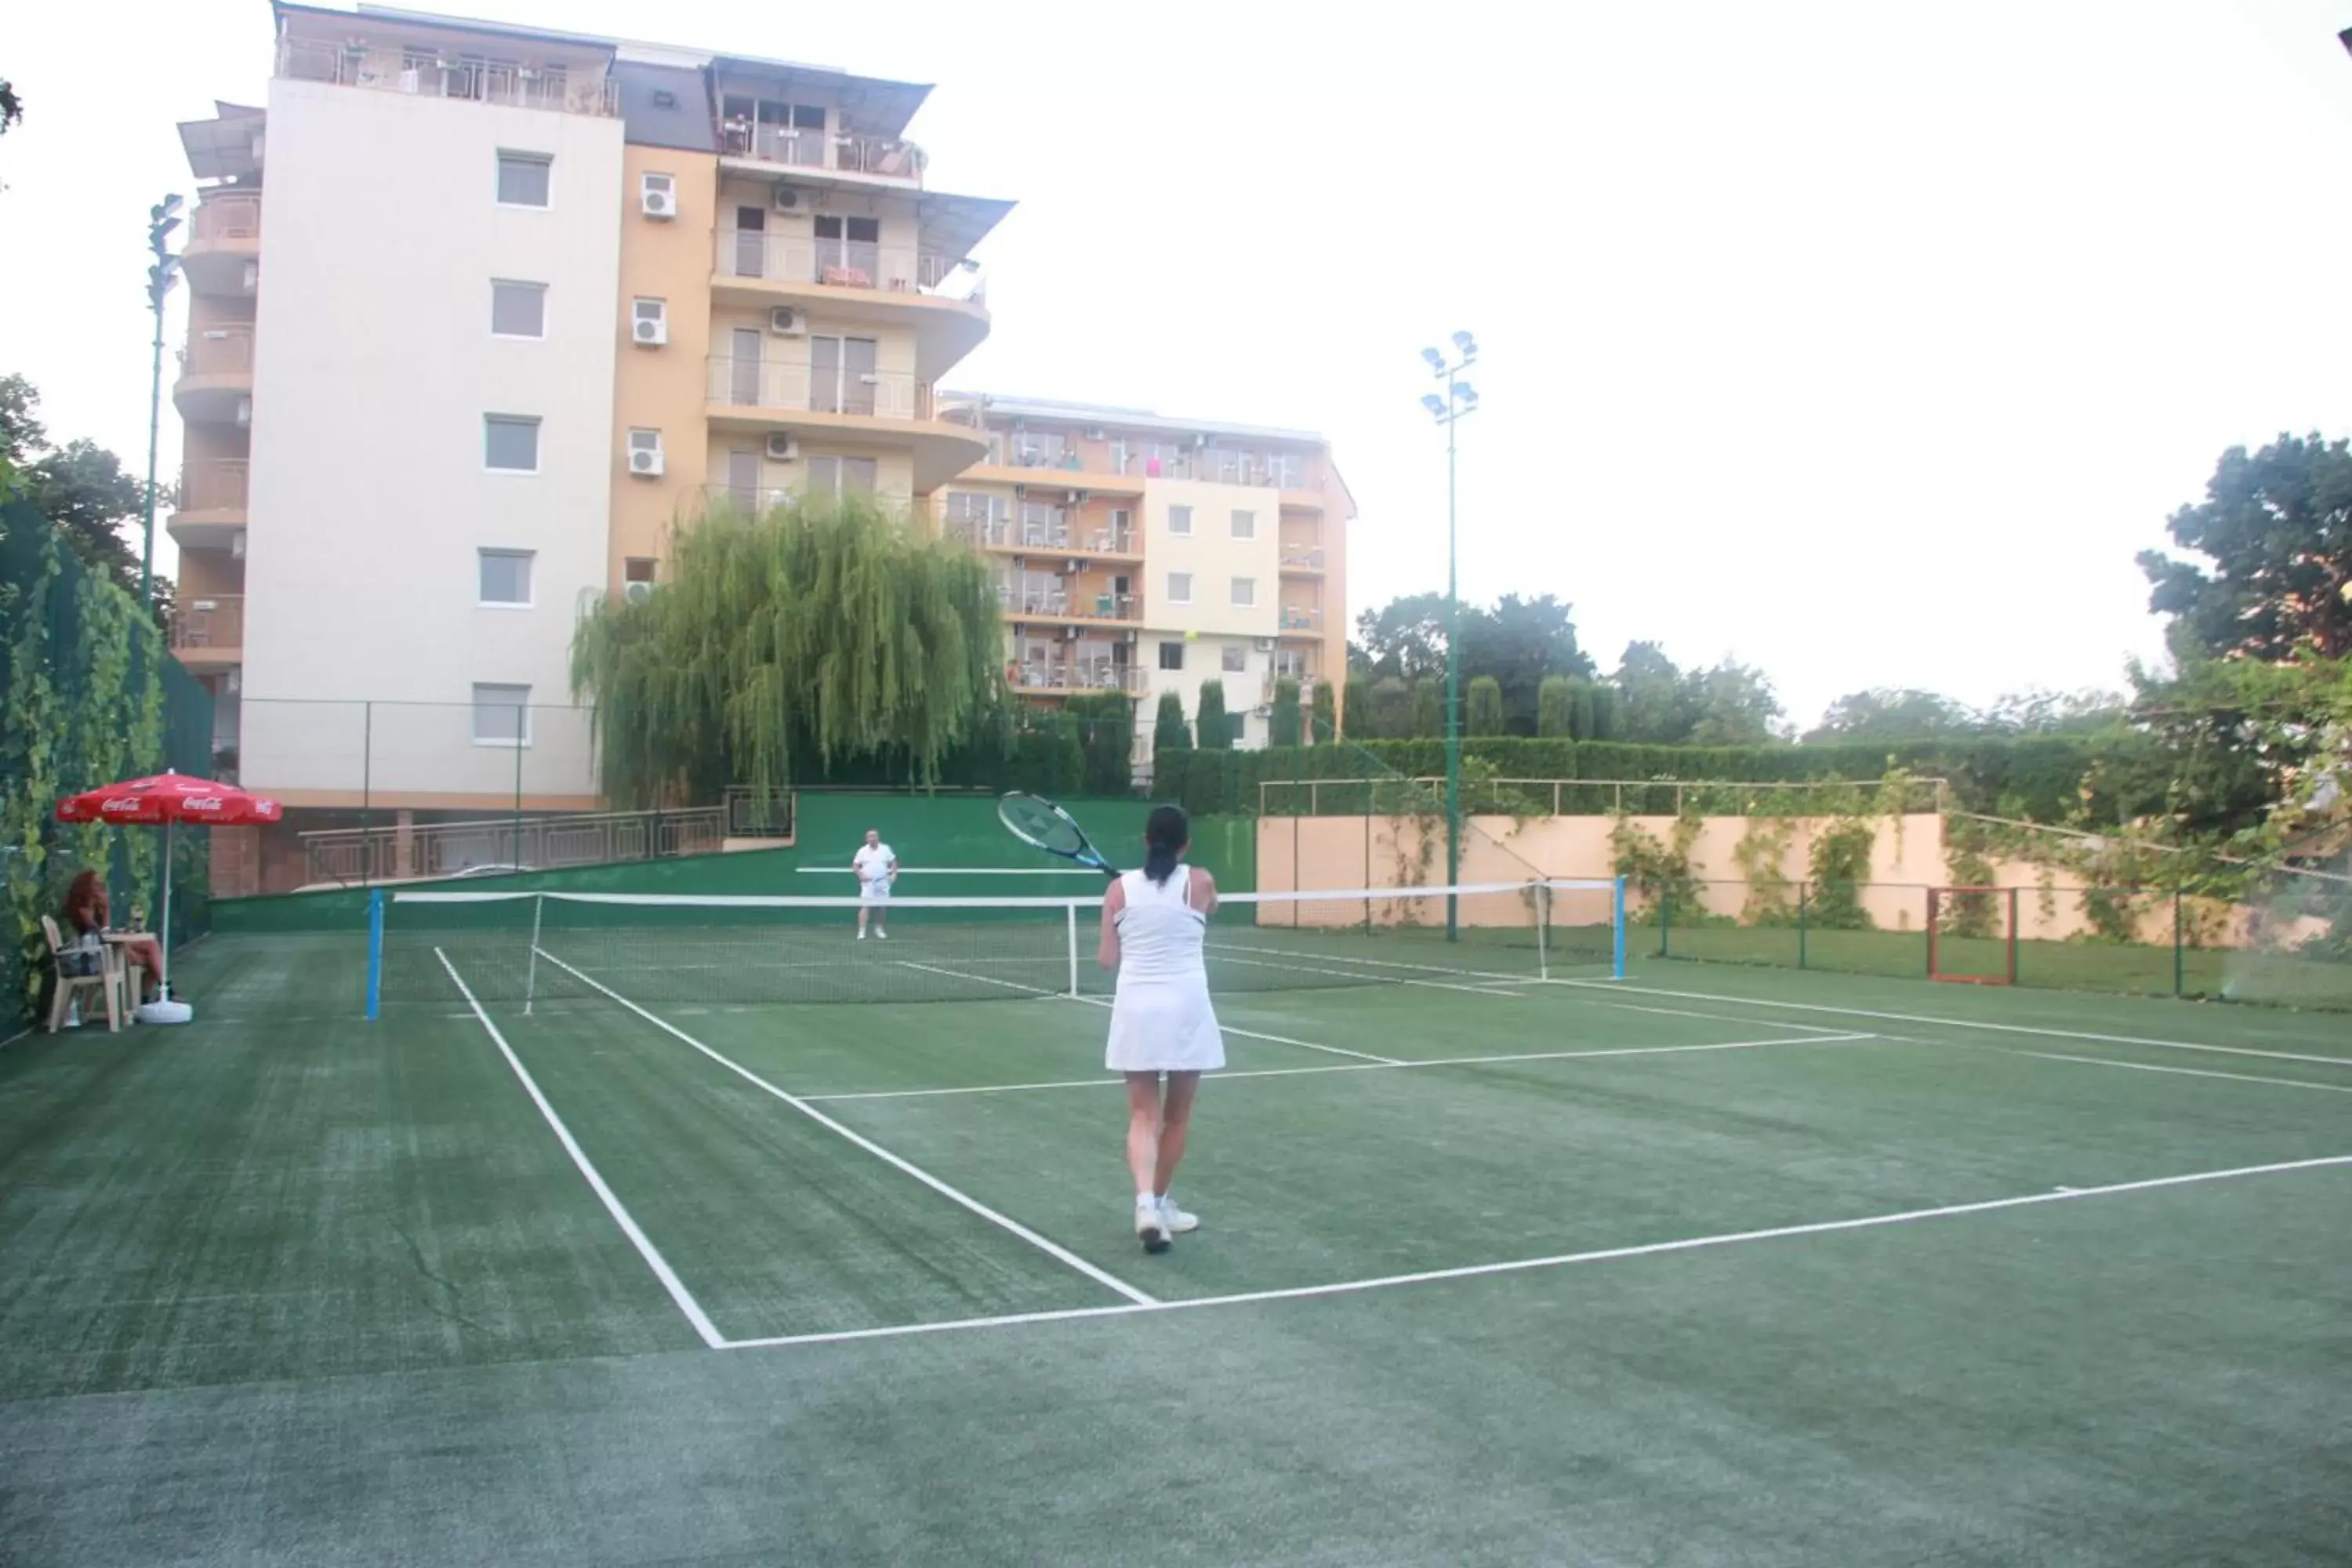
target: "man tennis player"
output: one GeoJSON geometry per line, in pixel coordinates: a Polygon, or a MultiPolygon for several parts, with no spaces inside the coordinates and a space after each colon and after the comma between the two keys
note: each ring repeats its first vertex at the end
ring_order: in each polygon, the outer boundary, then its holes
{"type": "Polygon", "coordinates": [[[870,915],[876,939],[887,939],[887,905],[898,867],[898,859],[890,847],[882,842],[878,830],[867,829],[862,847],[854,856],[853,866],[860,883],[860,902],[857,911],[857,940],[866,940],[870,915]]]}
{"type": "Polygon", "coordinates": [[[1181,863],[1189,844],[1189,822],[1181,808],[1167,805],[1154,809],[1146,822],[1146,865],[1118,879],[1104,900],[1098,950],[1099,963],[1118,973],[1105,1065],[1125,1075],[1129,1099],[1128,1159],[1135,1184],[1135,1229],[1147,1251],[1160,1253],[1169,1248],[1172,1236],[1196,1229],[1198,1219],[1174,1204],[1168,1190],[1182,1154],[1201,1073],[1225,1066],[1220,1027],[1213,1008],[1204,969],[1205,921],[1216,909],[1217,894],[1210,874],[1181,863]]]}

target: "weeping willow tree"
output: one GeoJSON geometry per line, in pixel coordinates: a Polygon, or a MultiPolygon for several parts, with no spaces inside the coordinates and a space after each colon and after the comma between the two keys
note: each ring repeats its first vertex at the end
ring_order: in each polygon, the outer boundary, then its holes
{"type": "Polygon", "coordinates": [[[1003,632],[992,575],[980,557],[961,542],[922,537],[863,497],[799,499],[752,520],[721,510],[676,531],[663,585],[639,602],[604,599],[584,616],[572,640],[572,683],[575,700],[593,703],[601,792],[617,806],[642,808],[674,800],[716,801],[731,784],[773,793],[823,773],[834,763],[882,757],[916,782],[935,782],[946,753],[1003,721],[1003,632]]]}

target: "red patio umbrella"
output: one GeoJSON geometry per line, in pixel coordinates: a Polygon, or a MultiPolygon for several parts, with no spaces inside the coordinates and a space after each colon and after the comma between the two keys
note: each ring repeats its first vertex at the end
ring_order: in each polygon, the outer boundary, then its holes
{"type": "Polygon", "coordinates": [[[283,808],[275,801],[250,794],[236,786],[188,775],[167,773],[107,785],[60,800],[55,812],[58,821],[72,823],[103,822],[125,825],[163,825],[165,828],[163,931],[163,973],[159,978],[168,1000],[173,828],[181,821],[213,826],[247,826],[281,821],[283,808]]]}

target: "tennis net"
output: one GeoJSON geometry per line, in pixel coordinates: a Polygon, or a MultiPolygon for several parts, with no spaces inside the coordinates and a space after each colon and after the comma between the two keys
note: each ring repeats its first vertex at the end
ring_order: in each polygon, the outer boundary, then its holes
{"type": "MultiPolygon", "coordinates": [[[[900,898],[887,906],[887,935],[859,938],[856,897],[711,897],[537,891],[394,891],[382,895],[370,926],[368,1010],[411,1002],[448,1003],[454,971],[480,1002],[542,1005],[621,994],[638,1003],[720,1005],[1008,1000],[1109,994],[1116,978],[1097,963],[1100,897],[900,898]]],[[[1478,990],[1558,974],[1623,973],[1622,885],[1612,879],[1548,881],[1224,895],[1210,922],[1205,955],[1212,991],[1221,994],[1383,984],[1478,990]],[[1448,941],[1444,927],[1448,894],[1457,900],[1459,940],[1448,941]]]]}

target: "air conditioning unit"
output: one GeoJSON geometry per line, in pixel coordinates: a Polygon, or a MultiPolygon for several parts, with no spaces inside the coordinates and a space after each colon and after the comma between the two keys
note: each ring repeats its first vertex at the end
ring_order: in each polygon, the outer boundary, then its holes
{"type": "Polygon", "coordinates": [[[1260,719],[1269,719],[1272,712],[1271,705],[1263,704],[1252,709],[1252,716],[1260,719]]]}
{"type": "Polygon", "coordinates": [[[772,334],[782,336],[802,336],[806,334],[807,327],[804,311],[793,307],[775,307],[771,310],[770,331],[772,334]]]}
{"type": "Polygon", "coordinates": [[[257,292],[259,263],[254,260],[244,262],[242,279],[243,291],[248,294],[257,292]]]}
{"type": "Polygon", "coordinates": [[[826,205],[824,193],[779,184],[772,191],[772,208],[778,212],[794,216],[804,216],[808,210],[826,205]]]}
{"type": "Polygon", "coordinates": [[[247,531],[239,528],[232,535],[230,552],[233,559],[243,560],[247,552],[247,531]]]}
{"type": "Polygon", "coordinates": [[[1080,628],[1074,626],[1066,626],[1060,629],[1062,640],[1074,641],[1078,639],[1080,628]]]}
{"type": "Polygon", "coordinates": [[[251,397],[243,397],[238,400],[236,411],[235,421],[238,426],[250,428],[253,408],[251,397]]]}
{"type": "Polygon", "coordinates": [[[633,302],[632,336],[635,343],[642,346],[664,346],[667,342],[666,300],[640,299],[633,302]]]}
{"type": "Polygon", "coordinates": [[[1276,646],[1276,639],[1264,637],[1255,639],[1255,646],[1256,651],[1264,653],[1270,653],[1274,651],[1276,646]]]}
{"type": "Polygon", "coordinates": [[[628,468],[634,477],[660,477],[666,472],[661,433],[656,430],[631,430],[628,436],[628,468]]]}
{"type": "Polygon", "coordinates": [[[798,454],[795,437],[789,433],[772,432],[766,437],[765,452],[768,460],[779,462],[792,462],[797,459],[798,454]]]}
{"type": "Polygon", "coordinates": [[[239,668],[232,667],[226,673],[226,689],[233,695],[241,691],[241,671],[239,668]]]}
{"type": "Polygon", "coordinates": [[[667,221],[677,216],[677,195],[674,177],[669,174],[649,172],[641,175],[641,205],[644,215],[649,218],[667,221]]]}
{"type": "Polygon", "coordinates": [[[648,582],[635,581],[625,584],[624,587],[624,596],[625,601],[632,604],[642,604],[651,596],[655,584],[648,582]]]}
{"type": "Polygon", "coordinates": [[[1107,438],[1106,429],[1100,426],[1086,426],[1083,432],[1084,438],[1099,442],[1107,438]]]}

